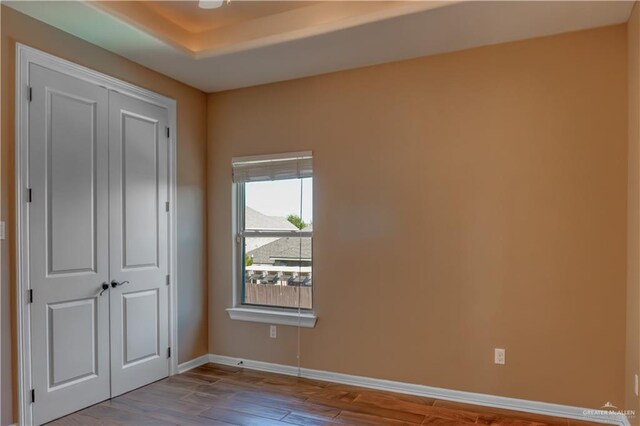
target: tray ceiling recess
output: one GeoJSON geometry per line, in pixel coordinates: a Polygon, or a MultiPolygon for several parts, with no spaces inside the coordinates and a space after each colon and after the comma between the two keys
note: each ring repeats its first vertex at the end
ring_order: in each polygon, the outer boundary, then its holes
{"type": "Polygon", "coordinates": [[[224,5],[211,9],[201,9],[196,1],[2,1],[5,5],[159,72],[207,92],[214,92],[304,77],[342,70],[488,45],[627,22],[634,1],[295,1],[224,1],[224,5]]]}

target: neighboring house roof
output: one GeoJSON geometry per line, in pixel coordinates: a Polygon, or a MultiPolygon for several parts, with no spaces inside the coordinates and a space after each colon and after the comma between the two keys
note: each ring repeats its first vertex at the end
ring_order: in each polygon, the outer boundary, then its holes
{"type": "Polygon", "coordinates": [[[245,209],[245,228],[248,229],[281,230],[297,230],[297,228],[284,217],[273,216],[269,216],[247,206],[245,209]]]}
{"type": "Polygon", "coordinates": [[[273,264],[276,259],[281,260],[311,260],[312,250],[311,238],[287,237],[283,237],[248,252],[247,255],[253,259],[254,264],[273,264]]]}

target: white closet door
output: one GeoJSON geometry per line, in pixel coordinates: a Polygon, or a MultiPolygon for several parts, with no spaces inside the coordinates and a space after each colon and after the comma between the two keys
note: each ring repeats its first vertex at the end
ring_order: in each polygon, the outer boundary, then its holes
{"type": "Polygon", "coordinates": [[[166,133],[169,112],[165,109],[116,92],[110,92],[109,136],[110,156],[110,278],[116,286],[111,289],[111,355],[112,397],[167,376],[169,372],[168,347],[169,336],[168,317],[168,213],[164,208],[168,198],[168,137],[166,133]]]}
{"type": "Polygon", "coordinates": [[[108,141],[107,137],[108,93],[105,88],[31,64],[29,69],[32,95],[29,111],[29,183],[32,201],[28,204],[30,261],[29,278],[33,292],[31,319],[32,384],[35,394],[33,422],[40,424],[106,399],[110,396],[109,369],[109,291],[100,296],[101,284],[108,282],[108,141]]]}

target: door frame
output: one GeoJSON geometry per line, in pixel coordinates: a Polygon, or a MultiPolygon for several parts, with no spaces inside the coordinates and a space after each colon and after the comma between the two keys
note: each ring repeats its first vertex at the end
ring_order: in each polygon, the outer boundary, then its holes
{"type": "Polygon", "coordinates": [[[28,138],[29,120],[29,65],[35,64],[100,86],[162,107],[168,110],[170,132],[168,156],[169,166],[169,237],[168,241],[170,285],[169,294],[169,345],[172,349],[169,367],[169,376],[178,373],[177,321],[177,255],[176,251],[177,235],[176,219],[177,215],[176,195],[177,139],[177,105],[176,100],[136,86],[52,55],[20,43],[16,43],[15,98],[15,157],[16,255],[17,307],[16,311],[18,328],[17,338],[18,368],[18,425],[32,425],[32,416],[31,391],[32,387],[31,364],[30,306],[27,296],[30,289],[29,268],[29,225],[28,221],[29,205],[26,199],[29,172],[28,155],[29,142],[28,138]]]}

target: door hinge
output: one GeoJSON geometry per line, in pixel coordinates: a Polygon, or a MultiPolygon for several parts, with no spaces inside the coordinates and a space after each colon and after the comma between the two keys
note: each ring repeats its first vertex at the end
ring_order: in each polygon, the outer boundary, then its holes
{"type": "Polygon", "coordinates": [[[170,285],[170,275],[166,275],[166,285],[170,285]]]}
{"type": "Polygon", "coordinates": [[[32,89],[29,85],[27,88],[27,98],[30,103],[32,100],[32,89]]]}
{"type": "Polygon", "coordinates": [[[165,201],[165,211],[168,212],[169,212],[169,207],[170,205],[168,200],[166,203],[165,201]]]}
{"type": "Polygon", "coordinates": [[[35,403],[35,389],[32,389],[31,392],[31,403],[35,403]]]}
{"type": "Polygon", "coordinates": [[[26,202],[30,203],[31,201],[32,203],[32,190],[31,188],[27,188],[26,193],[26,202]]]}
{"type": "Polygon", "coordinates": [[[171,348],[169,348],[171,347],[167,348],[167,358],[171,358],[171,348]]]}
{"type": "Polygon", "coordinates": [[[33,303],[33,289],[29,289],[28,292],[28,303],[33,303]]]}
{"type": "Polygon", "coordinates": [[[166,137],[169,138],[170,136],[170,127],[166,127],[166,137]]]}

